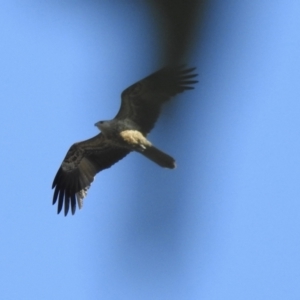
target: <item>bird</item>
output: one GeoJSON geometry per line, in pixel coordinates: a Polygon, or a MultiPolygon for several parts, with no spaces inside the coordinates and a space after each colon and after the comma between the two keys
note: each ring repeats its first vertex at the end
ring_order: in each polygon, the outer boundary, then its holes
{"type": "Polygon", "coordinates": [[[76,210],[76,202],[79,209],[81,209],[83,204],[83,200],[87,195],[88,190],[96,174],[105,169],[109,168],[122,159],[131,152],[138,152],[158,165],[165,168],[174,169],[176,165],[174,158],[155,147],[147,138],[147,136],[154,126],[159,116],[162,105],[176,95],[185,91],[194,89],[194,86],[198,81],[194,79],[199,75],[194,72],[196,68],[187,68],[184,66],[168,66],[159,70],[130,86],[123,91],[121,95],[121,105],[119,111],[113,119],[104,121],[100,121],[94,124],[101,132],[95,136],[87,140],[75,143],[71,146],[66,155],[53,180],[52,189],[54,189],[53,200],[53,205],[57,203],[57,213],[59,214],[64,206],[64,215],[67,216],[70,207],[73,216],[76,210]]]}

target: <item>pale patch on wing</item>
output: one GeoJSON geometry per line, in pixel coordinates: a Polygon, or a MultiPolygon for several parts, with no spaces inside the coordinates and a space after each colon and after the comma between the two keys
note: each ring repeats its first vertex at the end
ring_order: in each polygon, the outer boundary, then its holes
{"type": "Polygon", "coordinates": [[[67,158],[63,161],[61,166],[64,172],[71,172],[78,167],[79,164],[82,159],[84,152],[84,150],[78,147],[74,148],[76,149],[73,149],[71,148],[70,152],[67,158]]]}
{"type": "Polygon", "coordinates": [[[88,185],[88,186],[76,193],[76,197],[79,209],[81,209],[83,206],[83,199],[87,196],[87,192],[90,187],[90,185],[88,185]]]}
{"type": "Polygon", "coordinates": [[[136,130],[125,130],[121,132],[120,131],[120,135],[125,142],[132,146],[139,146],[143,148],[144,150],[147,146],[148,147],[152,146],[151,142],[146,139],[141,132],[140,132],[136,130]]]}

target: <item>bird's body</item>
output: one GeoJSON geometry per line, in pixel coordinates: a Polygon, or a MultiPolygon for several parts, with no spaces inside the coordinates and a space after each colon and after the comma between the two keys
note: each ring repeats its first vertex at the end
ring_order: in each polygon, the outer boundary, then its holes
{"type": "Polygon", "coordinates": [[[194,88],[192,85],[198,81],[190,80],[198,75],[192,73],[194,69],[173,68],[169,67],[156,72],[126,89],[121,96],[122,100],[120,110],[114,119],[106,121],[100,121],[95,124],[101,131],[101,133],[92,138],[85,141],[73,144],[69,150],[56,175],[53,182],[52,188],[55,188],[53,198],[53,205],[58,199],[58,214],[64,205],[64,211],[67,216],[70,204],[73,215],[76,209],[76,200],[80,208],[95,175],[102,170],[108,168],[123,158],[132,151],[138,152],[159,165],[171,169],[175,167],[175,161],[172,157],[153,146],[151,142],[147,139],[147,135],[153,127],[159,115],[162,104],[178,93],[194,88]]]}

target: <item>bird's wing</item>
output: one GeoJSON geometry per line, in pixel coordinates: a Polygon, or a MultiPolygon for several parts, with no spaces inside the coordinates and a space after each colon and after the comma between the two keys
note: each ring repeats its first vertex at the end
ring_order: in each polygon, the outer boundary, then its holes
{"type": "Polygon", "coordinates": [[[162,104],[167,101],[173,96],[186,90],[194,89],[193,85],[199,81],[197,81],[192,79],[198,75],[192,72],[196,69],[194,68],[172,67],[166,67],[154,73],[129,87],[123,91],[121,96],[122,100],[120,109],[115,118],[121,120],[126,118],[132,120],[140,127],[142,132],[145,134],[149,133],[153,127],[159,115],[162,104]]]}
{"type": "Polygon", "coordinates": [[[74,215],[76,208],[76,196],[78,199],[78,192],[82,199],[93,180],[95,175],[102,170],[110,167],[127,155],[130,151],[126,149],[116,147],[109,143],[101,133],[96,136],[88,140],[74,144],[71,146],[56,175],[53,182],[52,188],[54,188],[53,203],[54,205],[58,199],[58,213],[60,213],[64,202],[64,212],[67,216],[70,204],[72,213],[74,215]]]}

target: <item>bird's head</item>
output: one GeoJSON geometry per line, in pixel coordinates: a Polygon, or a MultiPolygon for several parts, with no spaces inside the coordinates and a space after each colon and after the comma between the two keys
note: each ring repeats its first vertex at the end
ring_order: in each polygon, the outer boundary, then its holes
{"type": "Polygon", "coordinates": [[[94,124],[100,131],[104,125],[105,121],[98,121],[100,122],[97,122],[94,124]]]}
{"type": "Polygon", "coordinates": [[[100,121],[94,124],[99,130],[104,131],[105,131],[105,128],[106,130],[108,126],[108,122],[104,121],[100,121]]]}
{"type": "Polygon", "coordinates": [[[100,121],[96,123],[95,122],[95,126],[105,135],[108,135],[112,133],[113,129],[114,129],[111,123],[113,122],[109,121],[100,121]]]}

